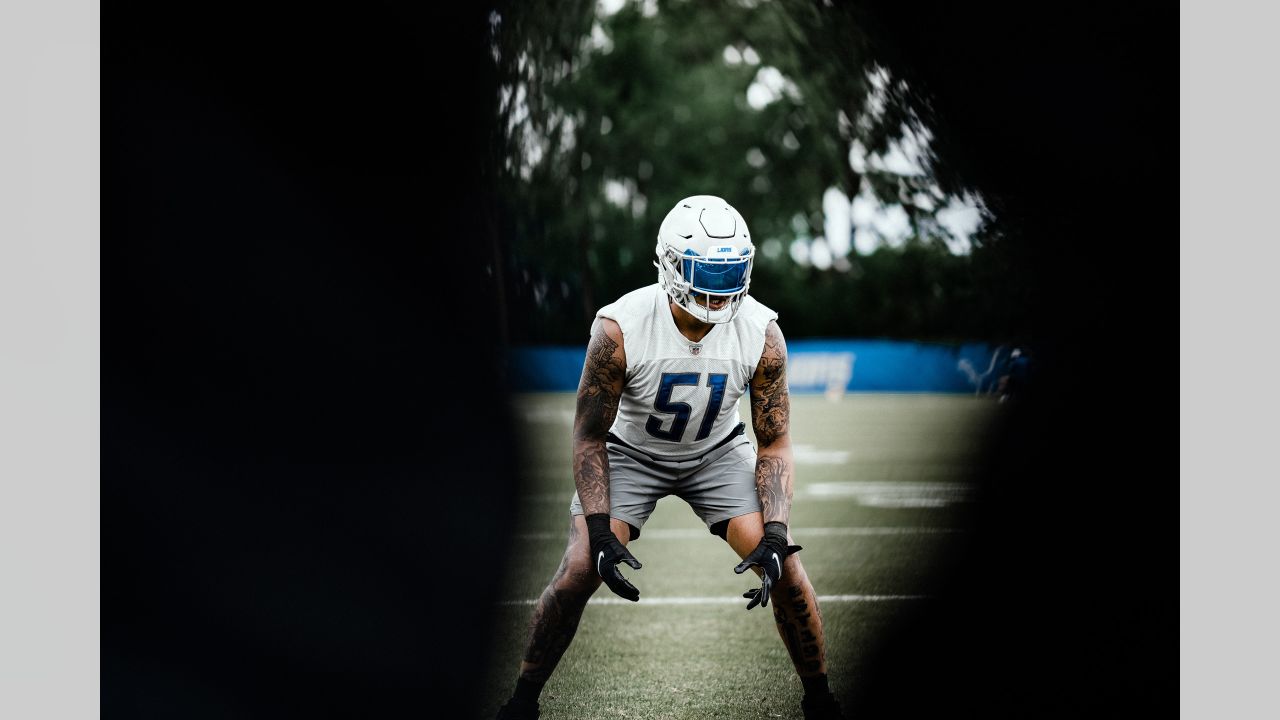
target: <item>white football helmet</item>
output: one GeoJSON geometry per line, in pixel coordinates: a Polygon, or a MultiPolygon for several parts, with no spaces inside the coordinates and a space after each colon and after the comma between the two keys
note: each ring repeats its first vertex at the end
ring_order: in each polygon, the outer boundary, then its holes
{"type": "Polygon", "coordinates": [[[707,323],[717,324],[731,322],[748,292],[755,251],[745,219],[721,197],[699,195],[683,199],[666,215],[659,228],[656,250],[659,283],[673,301],[697,319],[707,323]],[[711,302],[720,298],[727,300],[726,306],[712,310],[711,302]],[[696,296],[705,296],[706,305],[697,304],[696,296]]]}

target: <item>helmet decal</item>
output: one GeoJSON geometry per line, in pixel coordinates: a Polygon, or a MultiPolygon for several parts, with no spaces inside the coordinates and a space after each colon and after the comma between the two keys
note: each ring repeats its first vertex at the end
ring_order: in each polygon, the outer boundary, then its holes
{"type": "Polygon", "coordinates": [[[699,214],[699,222],[707,237],[714,238],[732,238],[736,233],[736,220],[726,207],[722,210],[713,208],[704,208],[699,214]]]}

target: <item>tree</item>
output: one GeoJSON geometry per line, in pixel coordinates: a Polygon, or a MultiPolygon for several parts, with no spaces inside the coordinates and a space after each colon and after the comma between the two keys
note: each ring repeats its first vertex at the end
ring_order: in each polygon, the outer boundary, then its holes
{"type": "MultiPolygon", "coordinates": [[[[999,332],[988,313],[1000,283],[975,284],[998,274],[973,267],[999,258],[990,252],[954,253],[936,212],[968,188],[935,169],[928,129],[916,108],[926,104],[875,62],[855,18],[842,10],[795,2],[626,2],[607,8],[591,3],[512,3],[491,14],[491,51],[499,73],[498,128],[490,158],[497,199],[493,231],[498,237],[490,270],[499,273],[516,342],[581,342],[596,308],[626,290],[654,281],[650,246],[663,215],[684,195],[722,194],[747,216],[759,253],[752,292],[786,314],[792,334],[803,335],[872,335],[948,339],[988,336],[999,332]],[[858,196],[905,218],[886,246],[857,253],[851,246],[848,211],[833,226],[823,207],[835,191],[836,205],[858,196]]],[[[989,231],[971,240],[979,250],[995,238],[989,231]]],[[[880,233],[872,224],[858,232],[880,233]]]]}

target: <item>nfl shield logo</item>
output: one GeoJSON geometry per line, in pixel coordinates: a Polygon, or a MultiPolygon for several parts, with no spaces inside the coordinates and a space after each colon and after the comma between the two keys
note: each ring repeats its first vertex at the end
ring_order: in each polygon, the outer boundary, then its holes
{"type": "Polygon", "coordinates": [[[701,345],[690,345],[690,351],[692,355],[696,356],[700,354],[702,347],[701,345]]]}

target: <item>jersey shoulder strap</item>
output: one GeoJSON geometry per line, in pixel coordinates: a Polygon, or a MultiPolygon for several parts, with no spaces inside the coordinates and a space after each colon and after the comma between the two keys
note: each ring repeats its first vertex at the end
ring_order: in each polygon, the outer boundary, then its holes
{"type": "Polygon", "coordinates": [[[744,298],[743,303],[733,321],[740,346],[744,352],[744,358],[754,369],[763,353],[766,330],[769,322],[777,320],[778,316],[777,312],[757,301],[749,295],[744,298]]]}
{"type": "Polygon", "coordinates": [[[627,354],[629,366],[639,359],[639,354],[647,345],[652,334],[658,299],[663,290],[656,283],[627,293],[614,302],[599,309],[596,313],[596,318],[607,318],[617,322],[623,334],[624,350],[627,354]]]}

